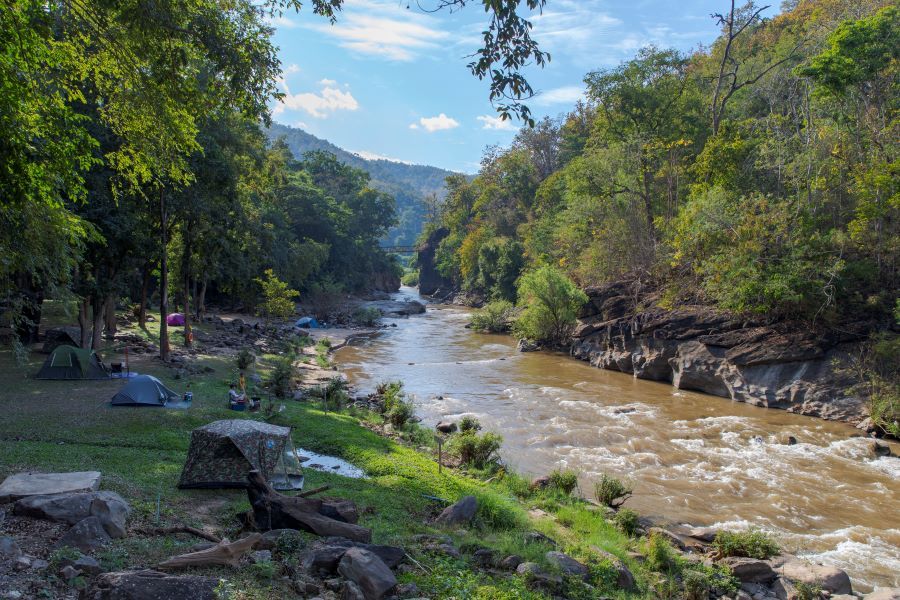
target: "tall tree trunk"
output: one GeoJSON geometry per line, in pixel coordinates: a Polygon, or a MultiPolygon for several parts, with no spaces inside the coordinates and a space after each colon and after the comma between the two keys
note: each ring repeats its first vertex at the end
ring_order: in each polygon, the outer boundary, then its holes
{"type": "Polygon", "coordinates": [[[192,295],[194,299],[195,307],[194,312],[195,318],[198,322],[201,317],[199,312],[198,291],[198,281],[196,277],[193,277],[191,283],[192,291],[192,295]]]}
{"type": "Polygon", "coordinates": [[[197,302],[198,320],[204,318],[206,310],[205,303],[205,296],[207,289],[207,276],[204,274],[197,302]]]}
{"type": "Polygon", "coordinates": [[[109,340],[113,340],[117,331],[116,304],[116,294],[109,294],[106,299],[105,310],[105,337],[109,340]]]}
{"type": "Polygon", "coordinates": [[[86,349],[90,347],[91,335],[91,326],[89,318],[89,314],[90,302],[89,298],[82,298],[79,304],[79,308],[78,321],[80,329],[80,347],[86,349]]]}
{"type": "Polygon", "coordinates": [[[138,317],[138,322],[141,329],[146,329],[147,298],[149,289],[151,271],[149,262],[142,267],[142,281],[141,294],[138,317]]]}
{"type": "Polygon", "coordinates": [[[192,346],[192,331],[191,320],[190,297],[190,274],[192,230],[193,230],[192,221],[188,220],[187,225],[184,230],[183,241],[182,271],[183,279],[184,311],[184,334],[185,346],[189,348],[192,346]]]}
{"type": "Polygon", "coordinates": [[[169,358],[169,338],[167,326],[168,304],[168,275],[167,252],[168,237],[167,220],[167,214],[164,189],[160,189],[161,246],[160,265],[160,333],[159,337],[160,349],[160,357],[163,362],[167,362],[169,358]]]}
{"type": "Polygon", "coordinates": [[[93,294],[91,301],[93,314],[92,315],[93,327],[91,349],[97,351],[101,349],[103,328],[105,313],[105,303],[102,296],[98,294],[93,294]]]}

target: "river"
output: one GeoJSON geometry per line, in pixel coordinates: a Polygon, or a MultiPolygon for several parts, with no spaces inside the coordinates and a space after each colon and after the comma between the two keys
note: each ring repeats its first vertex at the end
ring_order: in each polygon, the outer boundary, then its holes
{"type": "MultiPolygon", "coordinates": [[[[360,390],[369,391],[381,380],[402,380],[425,424],[432,425],[444,417],[477,416],[485,428],[503,434],[502,458],[515,470],[531,475],[544,474],[559,466],[580,472],[580,489],[590,495],[591,480],[604,472],[632,481],[635,494],[627,503],[641,514],[689,524],[730,528],[756,526],[774,533],[786,550],[845,569],[859,591],[870,591],[873,586],[900,586],[900,458],[873,456],[872,441],[861,438],[852,426],[747,405],[712,396],[678,390],[667,384],[638,380],[629,375],[597,369],[561,354],[517,352],[515,340],[506,336],[479,334],[465,328],[469,311],[459,307],[432,305],[424,315],[387,321],[396,325],[373,337],[360,339],[336,352],[336,362],[360,390]],[[797,439],[795,446],[786,443],[790,435],[797,439]]],[[[420,299],[414,289],[404,287],[396,298],[420,299]]],[[[900,445],[892,444],[894,454],[900,453],[900,445]]]]}

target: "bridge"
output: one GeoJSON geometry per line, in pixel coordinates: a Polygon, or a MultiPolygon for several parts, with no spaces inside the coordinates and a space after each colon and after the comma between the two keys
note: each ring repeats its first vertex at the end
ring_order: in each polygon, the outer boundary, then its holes
{"type": "Polygon", "coordinates": [[[388,246],[386,247],[381,247],[381,249],[388,253],[403,254],[413,254],[417,252],[417,246],[388,246]]]}

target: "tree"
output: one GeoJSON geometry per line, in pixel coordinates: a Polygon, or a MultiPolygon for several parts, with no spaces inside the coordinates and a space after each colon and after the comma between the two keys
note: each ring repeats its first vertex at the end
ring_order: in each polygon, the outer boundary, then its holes
{"type": "Polygon", "coordinates": [[[549,266],[543,266],[522,276],[518,289],[518,305],[522,311],[514,325],[514,332],[520,337],[534,341],[554,345],[564,344],[572,332],[578,312],[588,299],[584,292],[578,289],[572,281],[557,269],[549,266]]]}
{"type": "Polygon", "coordinates": [[[267,318],[278,318],[285,319],[293,315],[296,309],[296,298],[300,296],[298,291],[290,289],[286,283],[278,279],[273,269],[267,269],[264,273],[265,278],[258,278],[254,280],[261,286],[263,294],[262,313],[267,318]]]}

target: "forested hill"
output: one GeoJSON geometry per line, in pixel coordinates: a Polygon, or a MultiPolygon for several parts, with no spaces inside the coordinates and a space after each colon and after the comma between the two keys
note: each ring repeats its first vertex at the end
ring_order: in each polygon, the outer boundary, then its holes
{"type": "Polygon", "coordinates": [[[381,159],[374,160],[366,159],[299,129],[273,122],[266,134],[272,139],[283,137],[295,157],[300,159],[305,152],[321,150],[334,154],[341,162],[370,173],[372,187],[394,196],[396,202],[398,225],[391,229],[384,240],[385,245],[412,245],[422,229],[426,216],[425,197],[435,193],[439,199],[445,196],[444,179],[453,172],[431,166],[410,164],[381,159]]]}

